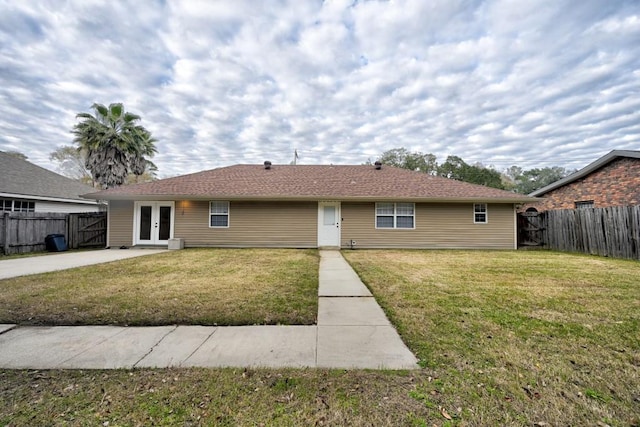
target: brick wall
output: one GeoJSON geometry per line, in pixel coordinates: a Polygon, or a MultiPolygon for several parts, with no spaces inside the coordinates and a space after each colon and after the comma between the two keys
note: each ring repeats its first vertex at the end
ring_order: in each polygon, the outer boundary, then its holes
{"type": "Polygon", "coordinates": [[[539,211],[555,209],[574,209],[576,202],[593,200],[595,208],[615,206],[623,206],[640,205],[640,159],[632,158],[619,158],[586,176],[578,180],[542,195],[545,200],[534,204],[527,204],[518,210],[523,211],[530,207],[534,207],[539,211]]]}

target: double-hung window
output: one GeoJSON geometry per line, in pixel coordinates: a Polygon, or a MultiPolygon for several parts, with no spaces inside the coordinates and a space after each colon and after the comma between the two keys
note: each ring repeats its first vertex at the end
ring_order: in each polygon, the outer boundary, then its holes
{"type": "Polygon", "coordinates": [[[488,221],[488,215],[487,204],[483,203],[476,203],[478,204],[474,204],[474,223],[478,224],[487,223],[488,221]]]}
{"type": "Polygon", "coordinates": [[[376,228],[389,229],[411,229],[415,228],[415,203],[376,203],[375,209],[376,211],[376,228]]]}
{"type": "Polygon", "coordinates": [[[215,228],[229,228],[229,201],[210,201],[210,227],[215,228]]]}

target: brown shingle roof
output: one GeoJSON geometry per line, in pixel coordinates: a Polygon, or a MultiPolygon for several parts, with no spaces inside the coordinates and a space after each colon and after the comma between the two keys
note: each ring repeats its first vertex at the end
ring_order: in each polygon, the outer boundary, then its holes
{"type": "Polygon", "coordinates": [[[108,200],[222,199],[322,200],[383,200],[387,199],[450,201],[489,201],[511,203],[533,201],[529,197],[501,190],[387,166],[379,170],[367,165],[274,165],[268,170],[261,165],[235,165],[141,184],[123,186],[91,194],[86,197],[108,200]]]}

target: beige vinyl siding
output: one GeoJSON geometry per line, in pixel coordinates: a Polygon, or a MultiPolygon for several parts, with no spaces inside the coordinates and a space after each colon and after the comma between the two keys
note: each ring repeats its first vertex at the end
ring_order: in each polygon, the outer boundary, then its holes
{"type": "Polygon", "coordinates": [[[317,202],[230,202],[229,213],[229,228],[209,228],[209,201],[177,201],[175,205],[175,226],[174,237],[183,238],[186,247],[210,246],[215,247],[285,247],[304,248],[317,246],[317,221],[318,211],[317,202]]]}
{"type": "Polygon", "coordinates": [[[134,243],[132,242],[133,234],[133,225],[134,203],[131,201],[109,201],[108,222],[108,240],[107,244],[111,247],[130,246],[134,243]]]}
{"type": "Polygon", "coordinates": [[[350,240],[356,240],[356,248],[434,248],[515,249],[514,206],[510,204],[487,204],[488,223],[484,224],[474,224],[474,207],[472,203],[416,203],[415,216],[415,229],[375,229],[375,203],[360,203],[342,202],[342,229],[341,238],[343,247],[348,247],[350,240]]]}
{"type": "MultiPolygon", "coordinates": [[[[348,247],[351,239],[356,240],[356,248],[446,248],[513,249],[515,245],[515,220],[513,204],[488,204],[488,224],[474,224],[474,211],[472,203],[417,203],[415,211],[415,229],[375,229],[375,203],[342,202],[341,206],[343,219],[341,233],[341,247],[348,247]]],[[[210,246],[215,247],[289,247],[304,248],[317,246],[318,202],[230,202],[229,228],[209,228],[209,201],[175,201],[174,237],[183,238],[186,247],[210,246]]],[[[134,201],[109,201],[109,246],[115,247],[132,245],[134,201]]]]}

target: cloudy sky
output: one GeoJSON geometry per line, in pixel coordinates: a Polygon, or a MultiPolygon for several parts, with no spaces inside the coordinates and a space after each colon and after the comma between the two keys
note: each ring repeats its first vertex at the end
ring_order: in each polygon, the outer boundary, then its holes
{"type": "Polygon", "coordinates": [[[449,154],[502,169],[515,164],[528,168],[558,165],[577,169],[613,149],[640,149],[640,2],[633,0],[545,0],[269,1],[202,1],[0,0],[0,150],[18,150],[43,167],[56,168],[47,158],[56,147],[73,143],[70,132],[78,112],[89,112],[93,103],[123,102],[127,110],[138,114],[157,140],[158,153],[154,159],[162,177],[238,163],[290,163],[297,148],[300,163],[360,164],[395,146],[435,154],[442,163],[449,154]]]}

